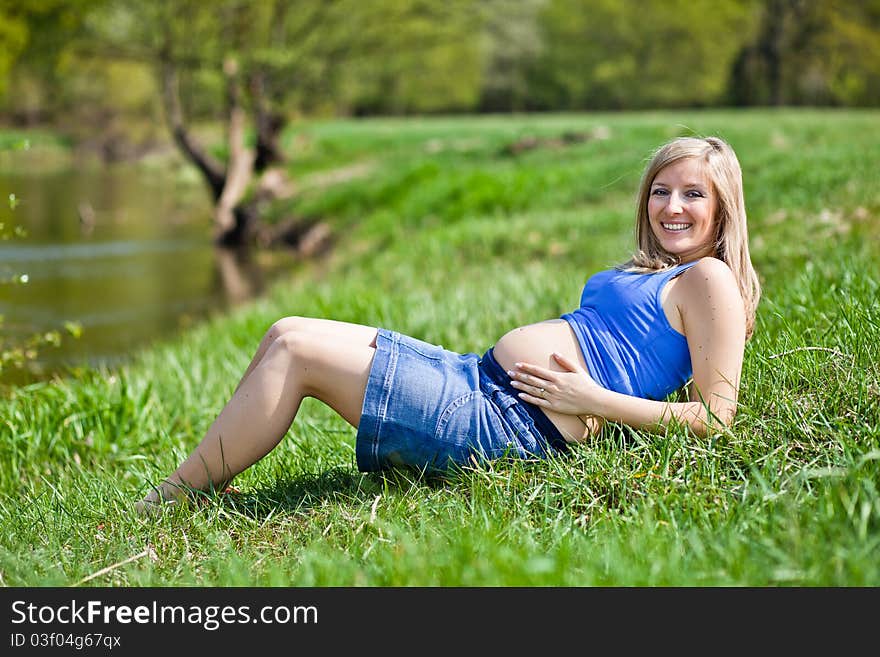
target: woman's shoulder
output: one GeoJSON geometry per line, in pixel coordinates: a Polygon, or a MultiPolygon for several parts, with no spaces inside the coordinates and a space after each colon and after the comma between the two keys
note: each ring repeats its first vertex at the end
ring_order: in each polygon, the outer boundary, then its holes
{"type": "Polygon", "coordinates": [[[735,275],[727,263],[717,258],[709,256],[703,257],[681,274],[679,287],[682,299],[706,301],[729,299],[741,299],[739,288],[735,275]]]}
{"type": "Polygon", "coordinates": [[[727,263],[715,257],[708,256],[699,259],[690,267],[681,274],[682,281],[689,281],[694,284],[723,285],[727,283],[737,284],[733,272],[727,263]]]}

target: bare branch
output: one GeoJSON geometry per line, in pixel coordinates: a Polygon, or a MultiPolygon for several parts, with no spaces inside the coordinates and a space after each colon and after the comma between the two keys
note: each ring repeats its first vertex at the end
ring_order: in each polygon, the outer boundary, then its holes
{"type": "Polygon", "coordinates": [[[240,84],[237,64],[233,58],[228,58],[224,63],[224,73],[227,78],[227,86],[229,109],[229,123],[228,138],[230,158],[225,182],[215,210],[215,225],[218,239],[231,232],[236,226],[234,210],[243,197],[253,173],[254,151],[245,147],[246,113],[240,102],[240,84]]]}
{"type": "Polygon", "coordinates": [[[185,155],[203,174],[215,200],[219,198],[226,183],[226,176],[225,167],[221,163],[204,151],[199,143],[191,135],[185,125],[179,97],[177,71],[170,59],[163,52],[161,67],[161,78],[165,113],[173,138],[185,155]]]}

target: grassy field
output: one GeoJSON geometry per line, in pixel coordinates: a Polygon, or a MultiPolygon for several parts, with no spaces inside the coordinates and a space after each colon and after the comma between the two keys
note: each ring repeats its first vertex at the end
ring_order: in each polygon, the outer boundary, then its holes
{"type": "Polygon", "coordinates": [[[332,221],[339,239],[335,253],[274,287],[263,300],[134,357],[129,366],[6,391],[0,401],[0,582],[8,586],[391,586],[742,586],[878,586],[880,579],[880,111],[763,110],[340,121],[300,124],[285,136],[299,190],[293,209],[332,221]],[[734,145],[744,169],[753,258],[765,288],[754,338],[746,348],[741,411],[730,431],[701,440],[677,430],[654,436],[613,426],[565,459],[497,464],[430,481],[406,473],[360,474],[354,464],[354,430],[318,402],[307,399],[287,438],[269,456],[235,480],[241,494],[209,498],[205,504],[145,520],[132,515],[132,504],[194,447],[232,391],[265,329],[279,316],[297,314],[381,325],[460,351],[483,351],[511,327],[561,315],[576,306],[585,277],[626,257],[632,244],[634,195],[641,170],[651,150],[674,135],[719,134],[734,145]],[[535,137],[540,147],[516,151],[513,145],[535,137]]]}

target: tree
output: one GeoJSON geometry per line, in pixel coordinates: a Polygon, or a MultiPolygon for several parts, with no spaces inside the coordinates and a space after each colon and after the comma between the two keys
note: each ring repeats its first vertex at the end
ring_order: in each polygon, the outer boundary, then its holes
{"type": "Polygon", "coordinates": [[[757,28],[753,37],[745,42],[734,63],[731,82],[731,99],[738,105],[777,105],[799,104],[876,105],[880,100],[880,2],[873,0],[855,3],[832,0],[764,0],[754,6],[757,28]]]}
{"type": "Polygon", "coordinates": [[[530,102],[529,73],[543,49],[543,43],[538,14],[546,5],[548,0],[521,0],[513,3],[508,0],[487,0],[480,6],[484,17],[482,35],[483,82],[481,92],[480,109],[487,111],[522,111],[528,109],[530,102]]]}
{"type": "Polygon", "coordinates": [[[534,103],[540,108],[595,109],[702,106],[716,104],[725,97],[731,63],[742,44],[742,33],[750,24],[749,3],[733,0],[720,3],[710,0],[551,0],[539,14],[544,46],[530,77],[534,103]]]}
{"type": "Polygon", "coordinates": [[[29,32],[26,18],[18,14],[10,0],[1,0],[0,5],[0,95],[6,91],[8,75],[21,52],[26,48],[29,32]]]}
{"type": "MultiPolygon", "coordinates": [[[[369,3],[352,0],[220,0],[209,4],[198,0],[158,0],[148,3],[108,0],[106,6],[89,17],[90,35],[80,43],[79,55],[145,62],[154,70],[168,128],[180,152],[200,171],[214,202],[214,237],[219,244],[231,246],[252,242],[258,231],[261,205],[288,189],[279,138],[291,115],[347,103],[356,106],[372,96],[384,98],[383,109],[422,110],[449,106],[449,96],[457,96],[462,106],[475,103],[479,87],[479,71],[462,35],[472,28],[468,19],[475,0],[451,0],[443,4],[418,0],[385,0],[369,3]],[[198,121],[221,119],[225,126],[225,146],[211,149],[198,134],[198,121]]],[[[303,235],[300,226],[291,234],[303,235]]]]}
{"type": "MultiPolygon", "coordinates": [[[[287,120],[287,115],[278,109],[278,103],[284,99],[283,81],[293,79],[303,85],[316,84],[321,75],[318,53],[325,44],[313,39],[315,30],[339,8],[336,2],[302,2],[297,5],[280,1],[255,3],[236,0],[207,4],[194,0],[181,2],[161,2],[146,6],[123,3],[115,7],[116,15],[128,20],[127,31],[143,49],[143,55],[154,65],[162,96],[165,116],[175,143],[183,154],[202,174],[215,204],[214,223],[215,240],[222,245],[241,245],[252,240],[255,232],[257,194],[246,200],[254,175],[260,176],[283,159],[278,137],[287,120]],[[213,154],[196,138],[184,109],[180,88],[182,78],[198,87],[198,76],[207,77],[216,86],[217,75],[221,76],[225,98],[226,143],[225,158],[213,154]],[[247,143],[248,113],[253,115],[254,143],[247,143]],[[150,26],[158,28],[155,32],[142,29],[150,26]]],[[[271,187],[262,186],[265,195],[275,193],[271,187]]]]}
{"type": "Polygon", "coordinates": [[[47,101],[51,89],[56,89],[59,83],[57,67],[60,55],[81,30],[86,16],[101,5],[104,0],[0,0],[0,96],[7,113],[19,123],[28,124],[37,122],[45,114],[47,101]],[[15,83],[15,94],[10,93],[11,81],[15,83]]]}
{"type": "Polygon", "coordinates": [[[428,0],[383,0],[363,5],[367,6],[358,27],[360,43],[354,44],[354,56],[341,68],[336,107],[339,111],[356,115],[428,113],[471,110],[477,102],[482,81],[479,54],[483,15],[480,0],[449,0],[445,2],[432,2],[428,0]]]}

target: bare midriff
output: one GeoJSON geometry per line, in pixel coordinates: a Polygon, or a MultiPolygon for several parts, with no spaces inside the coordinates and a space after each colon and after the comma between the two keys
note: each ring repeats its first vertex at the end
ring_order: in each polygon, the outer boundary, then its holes
{"type": "MultiPolygon", "coordinates": [[[[507,371],[514,370],[516,362],[525,362],[556,371],[564,371],[552,356],[555,351],[570,360],[579,363],[582,368],[587,369],[577,338],[566,320],[560,319],[552,319],[514,329],[500,338],[493,348],[493,354],[498,363],[507,371]]],[[[599,418],[584,415],[580,416],[568,415],[541,409],[568,442],[578,442],[598,432],[601,427],[601,422],[599,418]]]]}

